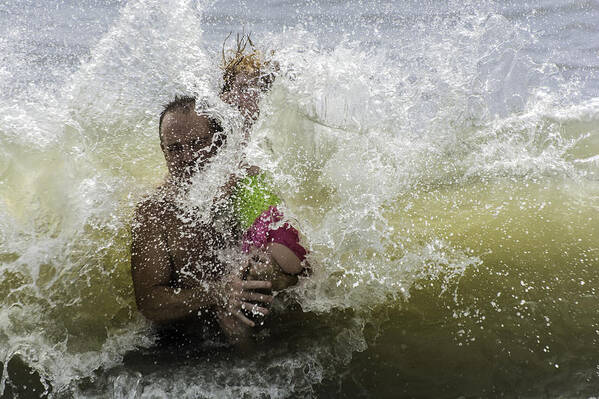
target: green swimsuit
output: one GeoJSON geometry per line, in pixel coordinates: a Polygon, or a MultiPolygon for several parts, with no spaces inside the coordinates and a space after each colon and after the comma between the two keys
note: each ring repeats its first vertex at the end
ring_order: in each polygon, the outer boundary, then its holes
{"type": "Polygon", "coordinates": [[[254,176],[248,176],[238,182],[233,194],[233,207],[235,217],[240,226],[244,231],[248,229],[261,214],[272,206],[276,206],[282,201],[273,193],[268,184],[266,174],[262,173],[254,176]]]}

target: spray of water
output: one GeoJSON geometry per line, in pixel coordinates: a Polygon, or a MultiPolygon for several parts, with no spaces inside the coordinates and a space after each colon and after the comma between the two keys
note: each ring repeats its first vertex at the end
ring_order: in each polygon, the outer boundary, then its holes
{"type": "MultiPolygon", "coordinates": [[[[472,342],[478,327],[506,323],[498,315],[513,305],[496,289],[512,282],[508,277],[495,284],[492,276],[505,271],[495,265],[529,265],[534,272],[556,260],[562,248],[584,258],[585,271],[598,264],[596,211],[599,207],[597,100],[576,101],[576,85],[563,79],[554,65],[534,63],[523,51],[535,36],[500,15],[472,12],[403,29],[394,45],[368,48],[359,40],[345,39],[326,49],[315,35],[300,27],[261,36],[266,51],[273,50],[281,72],[261,104],[261,116],[244,142],[239,116],[217,98],[221,80],[217,56],[204,45],[201,24],[202,7],[191,1],[133,1],[124,6],[118,19],[60,90],[32,92],[0,103],[0,262],[0,361],[3,365],[0,392],[7,386],[11,360],[17,357],[39,374],[44,390],[54,395],[94,395],[93,389],[125,398],[132,390],[145,397],[172,396],[217,397],[315,395],[315,386],[347,369],[357,353],[369,350],[369,328],[379,334],[383,324],[392,322],[390,310],[408,306],[414,294],[429,289],[438,294],[447,308],[439,319],[456,319],[455,339],[462,344],[472,342]],[[197,359],[142,373],[122,364],[125,353],[150,347],[155,339],[151,325],[135,311],[129,271],[129,229],[134,205],[163,180],[165,170],[157,139],[157,113],[177,93],[202,98],[228,131],[227,145],[193,182],[185,201],[207,218],[216,193],[243,159],[271,173],[286,216],[300,229],[314,272],[286,295],[280,314],[297,309],[270,334],[271,346],[255,359],[197,359]],[[472,301],[466,294],[473,287],[481,287],[477,275],[490,281],[472,301]],[[80,385],[83,379],[96,378],[96,389],[80,385]],[[280,338],[293,329],[292,340],[280,338]]],[[[519,314],[529,314],[531,331],[550,317],[530,304],[543,298],[512,292],[519,314]]],[[[540,277],[532,282],[521,279],[522,287],[552,285],[540,277]]],[[[0,83],[10,73],[0,67],[0,83]]]]}

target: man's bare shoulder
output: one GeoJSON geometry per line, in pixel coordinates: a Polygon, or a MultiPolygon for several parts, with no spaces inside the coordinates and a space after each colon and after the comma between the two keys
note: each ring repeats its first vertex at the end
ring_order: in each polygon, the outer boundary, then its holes
{"type": "Polygon", "coordinates": [[[164,220],[171,206],[171,201],[169,201],[168,191],[164,186],[160,186],[150,194],[145,196],[136,206],[134,218],[135,222],[134,225],[153,223],[151,224],[160,223],[164,220]]]}

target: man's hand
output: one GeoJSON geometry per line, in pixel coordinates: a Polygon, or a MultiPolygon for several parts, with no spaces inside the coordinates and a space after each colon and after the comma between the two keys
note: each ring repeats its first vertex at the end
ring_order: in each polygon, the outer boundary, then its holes
{"type": "Polygon", "coordinates": [[[255,249],[251,253],[250,257],[249,272],[247,278],[248,281],[270,281],[272,284],[272,290],[279,291],[294,285],[299,281],[297,276],[284,273],[279,265],[274,260],[268,252],[255,249]]]}
{"type": "Polygon", "coordinates": [[[216,313],[218,324],[230,343],[245,351],[252,347],[251,332],[250,333],[251,327],[243,323],[236,317],[224,309],[220,308],[216,313]]]}
{"type": "Polygon", "coordinates": [[[228,316],[232,316],[248,327],[254,327],[255,323],[242,312],[246,311],[253,315],[264,317],[269,313],[269,308],[257,304],[269,306],[273,299],[272,295],[265,294],[254,291],[257,290],[265,290],[270,291],[272,287],[271,281],[257,280],[243,281],[238,274],[231,274],[225,281],[223,292],[223,306],[219,311],[228,316]]]}

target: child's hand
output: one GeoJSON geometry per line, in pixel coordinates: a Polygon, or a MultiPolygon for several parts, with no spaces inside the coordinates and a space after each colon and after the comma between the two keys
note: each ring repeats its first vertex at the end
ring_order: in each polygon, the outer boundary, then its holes
{"type": "Polygon", "coordinates": [[[257,166],[253,165],[252,166],[248,166],[246,167],[246,171],[249,176],[255,176],[261,173],[261,169],[257,166]]]}
{"type": "Polygon", "coordinates": [[[261,173],[261,169],[257,166],[253,165],[250,165],[244,160],[239,163],[239,169],[241,169],[245,171],[248,176],[253,176],[257,175],[261,173]]]}
{"type": "MultiPolygon", "coordinates": [[[[222,186],[220,190],[223,194],[218,198],[222,199],[223,198],[230,197],[233,193],[233,192],[239,181],[239,177],[235,174],[230,174],[228,182],[223,186],[222,186]]],[[[240,167],[244,168],[248,176],[253,176],[258,175],[261,171],[259,167],[255,166],[250,166],[246,164],[242,164],[240,167]]]]}
{"type": "Polygon", "coordinates": [[[235,174],[231,174],[228,181],[225,185],[221,187],[220,192],[221,190],[222,194],[219,198],[220,199],[226,198],[231,196],[237,184],[239,179],[238,178],[235,174]]]}

